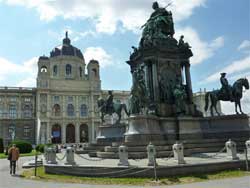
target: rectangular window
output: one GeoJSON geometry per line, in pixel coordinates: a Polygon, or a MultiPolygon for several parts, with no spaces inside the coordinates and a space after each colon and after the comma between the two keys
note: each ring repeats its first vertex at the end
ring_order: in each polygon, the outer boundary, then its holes
{"type": "Polygon", "coordinates": [[[24,100],[24,102],[30,102],[32,100],[28,97],[25,97],[24,100]]]}
{"type": "Polygon", "coordinates": [[[17,100],[18,99],[14,96],[10,97],[10,99],[11,102],[16,102],[17,100]]]}
{"type": "Polygon", "coordinates": [[[31,130],[30,126],[24,126],[24,130],[23,128],[24,132],[24,137],[30,137],[30,134],[31,130]]]}
{"type": "Polygon", "coordinates": [[[29,105],[25,105],[23,108],[23,114],[24,118],[31,118],[32,116],[32,107],[29,105]]]}
{"type": "Polygon", "coordinates": [[[68,97],[68,102],[73,102],[73,97],[71,96],[68,97]]]}
{"type": "Polygon", "coordinates": [[[54,96],[54,102],[59,102],[60,99],[59,96],[54,96]]]}
{"type": "Polygon", "coordinates": [[[12,118],[16,118],[17,116],[17,106],[14,104],[13,104],[9,106],[9,117],[12,118]]]}

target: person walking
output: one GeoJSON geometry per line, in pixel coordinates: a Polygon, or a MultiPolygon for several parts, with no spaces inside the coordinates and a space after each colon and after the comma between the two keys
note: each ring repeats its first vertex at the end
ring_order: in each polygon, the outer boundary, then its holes
{"type": "Polygon", "coordinates": [[[15,175],[16,171],[16,163],[19,158],[19,150],[14,143],[12,146],[8,151],[8,159],[10,162],[10,173],[11,175],[15,175]]]}

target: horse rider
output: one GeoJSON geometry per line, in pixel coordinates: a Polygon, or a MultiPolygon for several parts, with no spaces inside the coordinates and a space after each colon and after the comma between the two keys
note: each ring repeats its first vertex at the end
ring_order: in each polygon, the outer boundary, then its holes
{"type": "Polygon", "coordinates": [[[220,80],[222,87],[221,89],[223,93],[227,94],[228,96],[229,94],[229,100],[232,101],[233,101],[232,88],[229,84],[227,79],[226,77],[226,73],[222,72],[224,73],[221,73],[221,77],[220,80]]]}
{"type": "Polygon", "coordinates": [[[110,114],[112,114],[113,110],[113,96],[112,91],[108,91],[108,96],[106,102],[106,112],[110,114]]]}

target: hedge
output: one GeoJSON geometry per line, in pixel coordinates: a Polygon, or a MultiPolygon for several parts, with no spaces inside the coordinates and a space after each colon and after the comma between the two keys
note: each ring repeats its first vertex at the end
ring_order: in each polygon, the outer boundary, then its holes
{"type": "Polygon", "coordinates": [[[42,153],[44,153],[44,148],[45,146],[50,147],[48,146],[53,146],[53,144],[38,144],[35,149],[37,150],[35,151],[38,151],[42,153]]]}
{"type": "Polygon", "coordinates": [[[19,152],[22,153],[28,153],[32,152],[32,148],[33,149],[31,144],[29,142],[20,140],[14,140],[14,142],[13,140],[9,146],[10,148],[14,143],[18,149],[19,147],[19,152]]]}
{"type": "Polygon", "coordinates": [[[4,153],[3,139],[1,137],[0,140],[0,153],[4,153]]]}

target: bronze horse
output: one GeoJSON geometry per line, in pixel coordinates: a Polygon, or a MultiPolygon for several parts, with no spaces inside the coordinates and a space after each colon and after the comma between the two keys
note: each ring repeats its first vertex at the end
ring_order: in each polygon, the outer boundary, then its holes
{"type": "MultiPolygon", "coordinates": [[[[244,114],[241,108],[241,99],[243,95],[243,87],[248,90],[249,88],[249,83],[247,79],[248,78],[240,78],[242,79],[238,79],[233,85],[232,88],[233,102],[235,102],[235,110],[236,114],[240,114],[239,113],[237,110],[238,105],[241,113],[242,114],[244,114]]],[[[211,103],[210,107],[211,115],[214,116],[213,109],[214,108],[217,114],[220,115],[220,114],[217,109],[217,103],[219,100],[226,101],[230,101],[229,97],[224,95],[221,90],[213,90],[215,91],[208,92],[206,93],[205,98],[205,111],[207,111],[209,106],[209,97],[210,95],[211,103]]]]}
{"type": "Polygon", "coordinates": [[[128,117],[129,115],[129,111],[128,113],[126,104],[114,103],[113,102],[113,107],[112,111],[108,112],[107,111],[106,106],[106,102],[105,100],[101,98],[100,100],[99,98],[97,102],[99,110],[101,113],[101,118],[102,122],[105,122],[104,117],[106,114],[113,115],[111,114],[116,113],[118,115],[118,119],[115,124],[119,124],[121,119],[121,113],[123,109],[128,117]]]}

